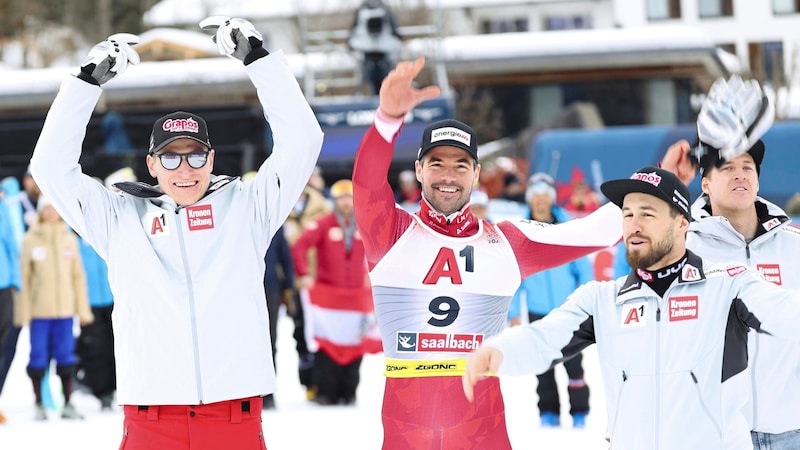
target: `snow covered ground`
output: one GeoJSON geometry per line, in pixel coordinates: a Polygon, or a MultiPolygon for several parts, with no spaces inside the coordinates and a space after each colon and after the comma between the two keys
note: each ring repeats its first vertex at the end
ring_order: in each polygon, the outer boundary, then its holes
{"type": "MultiPolygon", "coordinates": [[[[298,382],[291,321],[282,315],[279,324],[278,376],[277,409],[262,414],[267,446],[270,450],[292,449],[297,450],[329,448],[334,449],[380,449],[382,439],[380,412],[383,390],[382,355],[368,355],[362,364],[357,406],[322,407],[305,400],[304,392],[298,382]]],[[[49,411],[50,419],[45,422],[34,422],[33,393],[25,369],[28,359],[28,333],[23,329],[16,357],[0,401],[0,409],[9,421],[0,427],[0,450],[48,449],[71,450],[106,450],[119,448],[123,417],[119,407],[113,412],[101,412],[99,402],[88,394],[76,392],[72,403],[87,417],[82,421],[64,421],[56,411],[49,411]]],[[[515,449],[568,449],[597,450],[609,448],[604,440],[606,417],[597,356],[593,346],[584,352],[584,366],[591,391],[592,412],[588,417],[586,429],[572,430],[566,399],[566,375],[560,366],[556,371],[562,394],[562,428],[541,429],[538,418],[535,376],[502,378],[510,439],[515,449]]]]}

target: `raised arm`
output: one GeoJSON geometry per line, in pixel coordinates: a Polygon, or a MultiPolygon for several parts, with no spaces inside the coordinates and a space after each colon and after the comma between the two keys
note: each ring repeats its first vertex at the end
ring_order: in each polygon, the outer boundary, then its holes
{"type": "Polygon", "coordinates": [[[418,89],[414,88],[411,83],[424,66],[424,57],[412,62],[402,62],[384,79],[380,92],[380,103],[374,124],[365,133],[357,152],[353,171],[354,203],[356,221],[364,242],[368,262],[371,267],[375,265],[396,240],[412,219],[408,213],[396,207],[393,193],[387,177],[392,158],[396,138],[400,131],[404,117],[417,105],[440,94],[439,88],[434,86],[418,89]]]}
{"type": "Polygon", "coordinates": [[[117,34],[96,45],[83,62],[79,74],[75,77],[69,76],[63,83],[49,111],[30,162],[30,171],[41,191],[48,197],[64,219],[74,230],[92,244],[101,256],[105,257],[108,237],[105,232],[108,227],[104,225],[110,215],[111,206],[116,196],[90,177],[83,174],[79,162],[87,125],[102,92],[101,85],[115,78],[123,72],[128,65],[138,63],[140,58],[129,45],[138,41],[136,36],[128,34],[117,34]],[[93,222],[99,226],[86,226],[93,222]]]}
{"type": "Polygon", "coordinates": [[[312,173],[322,147],[323,133],[291,70],[283,52],[278,51],[271,53],[264,49],[262,36],[247,20],[222,16],[212,16],[200,22],[201,29],[216,31],[213,40],[217,45],[220,54],[242,61],[251,80],[256,88],[258,97],[273,134],[274,148],[272,153],[262,165],[254,181],[256,192],[257,209],[259,217],[265,225],[270,239],[283,223],[295,204],[312,173]]]}

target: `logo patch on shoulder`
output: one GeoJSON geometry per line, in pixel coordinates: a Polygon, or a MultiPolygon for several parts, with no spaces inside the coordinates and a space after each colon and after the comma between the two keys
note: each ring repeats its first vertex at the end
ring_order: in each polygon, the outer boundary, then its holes
{"type": "Polygon", "coordinates": [[[151,238],[165,236],[170,236],[170,228],[166,219],[166,214],[162,211],[155,211],[147,214],[144,224],[148,232],[148,236],[151,238]]]}
{"type": "Polygon", "coordinates": [[[743,266],[734,266],[726,268],[726,272],[729,274],[728,275],[732,277],[737,275],[745,271],[747,267],[743,266]]]}
{"type": "Polygon", "coordinates": [[[699,305],[699,301],[697,296],[683,296],[679,297],[671,297],[668,299],[669,309],[669,322],[675,321],[698,319],[699,305]]]}
{"type": "Polygon", "coordinates": [[[645,326],[649,315],[649,308],[646,302],[632,302],[630,303],[626,303],[622,305],[622,313],[620,317],[620,326],[625,328],[630,327],[641,327],[645,326]]]}
{"type": "Polygon", "coordinates": [[[214,224],[212,207],[209,203],[208,205],[198,205],[185,208],[187,216],[189,231],[195,231],[214,228],[214,224]]]}

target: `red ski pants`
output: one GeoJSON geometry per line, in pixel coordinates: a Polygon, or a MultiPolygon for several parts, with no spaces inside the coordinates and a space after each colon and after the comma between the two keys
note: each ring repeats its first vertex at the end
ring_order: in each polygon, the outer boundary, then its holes
{"type": "Polygon", "coordinates": [[[266,450],[261,422],[262,400],[259,396],[250,398],[198,405],[169,405],[147,406],[124,405],[124,431],[120,450],[146,450],[159,449],[182,450],[218,450],[222,449],[253,450],[266,450]]]}

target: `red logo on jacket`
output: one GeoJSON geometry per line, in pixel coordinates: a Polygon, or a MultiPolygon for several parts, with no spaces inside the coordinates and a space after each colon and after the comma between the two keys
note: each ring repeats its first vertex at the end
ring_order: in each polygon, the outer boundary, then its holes
{"type": "Polygon", "coordinates": [[[205,205],[191,206],[186,208],[186,211],[189,231],[194,231],[214,228],[214,224],[212,206],[209,204],[205,205]]]}
{"type": "Polygon", "coordinates": [[[692,320],[698,318],[699,306],[699,301],[697,296],[683,296],[679,297],[670,297],[668,301],[669,307],[669,322],[675,321],[692,320]]]}
{"type": "Polygon", "coordinates": [[[732,277],[737,275],[745,271],[747,267],[741,266],[735,266],[727,268],[727,271],[728,275],[732,277]]]}
{"type": "Polygon", "coordinates": [[[757,269],[766,280],[773,283],[777,285],[782,285],[781,272],[779,264],[758,264],[756,267],[757,269]]]}

